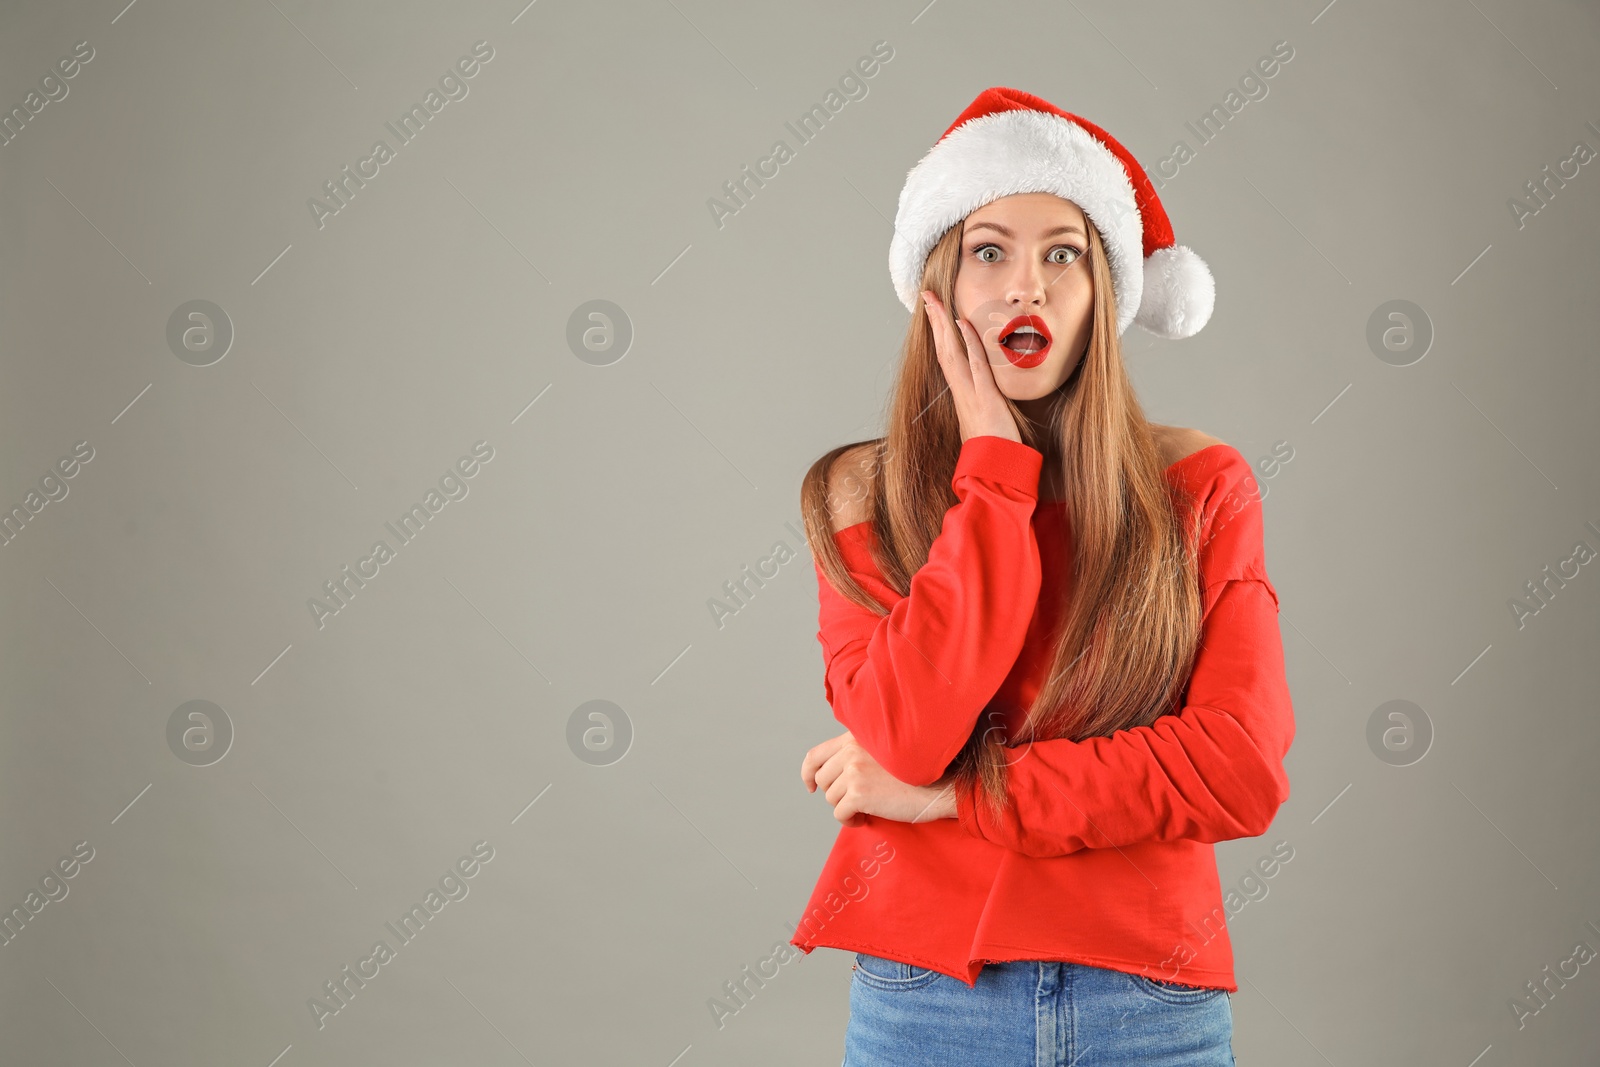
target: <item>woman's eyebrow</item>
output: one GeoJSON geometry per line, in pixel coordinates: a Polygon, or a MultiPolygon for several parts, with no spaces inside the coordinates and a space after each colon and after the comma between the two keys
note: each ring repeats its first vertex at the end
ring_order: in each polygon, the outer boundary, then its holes
{"type": "MultiPolygon", "coordinates": [[[[981,228],[989,228],[1009,238],[1015,238],[1013,231],[999,223],[984,221],[968,226],[968,232],[981,228]]],[[[1063,234],[1074,233],[1081,237],[1086,236],[1082,230],[1075,226],[1058,226],[1042,234],[1043,239],[1063,234]]]]}

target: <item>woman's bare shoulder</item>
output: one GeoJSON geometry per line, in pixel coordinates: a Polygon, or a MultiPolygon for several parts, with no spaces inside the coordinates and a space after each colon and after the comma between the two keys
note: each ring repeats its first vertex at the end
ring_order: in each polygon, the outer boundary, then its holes
{"type": "Polygon", "coordinates": [[[1225,442],[1205,432],[1191,428],[1161,425],[1152,423],[1150,426],[1165,465],[1169,466],[1205,448],[1225,442]]]}
{"type": "Polygon", "coordinates": [[[832,527],[835,532],[871,519],[873,490],[879,469],[879,442],[867,442],[847,450],[834,459],[829,468],[827,476],[827,504],[832,527]]]}

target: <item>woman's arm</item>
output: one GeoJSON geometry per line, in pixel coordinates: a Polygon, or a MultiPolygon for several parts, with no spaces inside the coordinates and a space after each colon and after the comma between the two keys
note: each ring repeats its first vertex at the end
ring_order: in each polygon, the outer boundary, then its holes
{"type": "Polygon", "coordinates": [[[971,788],[956,793],[957,818],[968,833],[1032,856],[1058,856],[1085,849],[1184,839],[1212,842],[1264,834],[1290,790],[1282,763],[1295,733],[1277,618],[1277,596],[1265,578],[1223,581],[1207,588],[1202,640],[1182,710],[1147,725],[1077,742],[1065,739],[1037,741],[1010,750],[1013,761],[1006,769],[1008,802],[998,818],[980,806],[971,788]]]}
{"type": "Polygon", "coordinates": [[[1045,740],[1013,749],[1007,773],[1008,803],[998,818],[978,806],[971,790],[957,792],[957,817],[966,832],[1033,856],[1055,856],[1079,850],[1183,839],[1211,842],[1263,834],[1290,791],[1283,763],[1295,731],[1278,622],[1278,597],[1266,573],[1263,510],[1251,466],[1234,448],[1208,452],[1208,460],[1179,472],[1203,513],[1197,563],[1203,588],[1200,644],[1180,710],[1142,726],[1080,741],[1045,740]]]}
{"type": "Polygon", "coordinates": [[[923,822],[956,817],[954,790],[944,781],[925,786],[909,785],[893,777],[847,731],[816,746],[808,752],[802,764],[802,780],[808,791],[824,790],[824,796],[834,808],[834,817],[846,826],[865,825],[862,816],[869,815],[900,822],[923,822]]]}
{"type": "Polygon", "coordinates": [[[904,598],[885,582],[870,556],[867,525],[836,535],[851,575],[890,611],[882,616],[851,602],[831,586],[818,565],[819,633],[825,661],[824,689],[836,718],[886,771],[909,785],[928,785],[940,777],[968,739],[982,711],[1006,678],[1020,653],[1037,601],[1042,574],[1032,520],[1037,500],[1042,453],[1019,442],[995,436],[974,436],[964,440],[951,483],[959,502],[947,510],[924,565],[913,576],[904,598]]]}

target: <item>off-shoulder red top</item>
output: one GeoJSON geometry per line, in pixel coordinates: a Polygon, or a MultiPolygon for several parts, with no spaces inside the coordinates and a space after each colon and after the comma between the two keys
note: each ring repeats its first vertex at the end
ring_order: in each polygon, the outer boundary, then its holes
{"type": "MultiPolygon", "coordinates": [[[[1079,962],[1185,984],[1237,990],[1213,842],[1264,834],[1290,789],[1282,763],[1295,733],[1273,587],[1265,571],[1262,508],[1250,465],[1234,447],[1219,442],[1186,456],[1166,470],[1202,511],[1198,559],[1203,599],[1202,643],[1177,710],[1147,725],[1081,741],[1058,739],[1021,744],[1006,769],[1009,803],[999,819],[978,808],[970,789],[957,794],[958,817],[911,824],[868,815],[861,826],[841,828],[790,943],[807,953],[820,946],[865,952],[937,970],[973,986],[985,962],[1038,959],[1079,962]]],[[[1042,453],[1011,439],[979,435],[963,442],[951,484],[957,498],[904,598],[885,583],[870,554],[874,527],[867,521],[833,533],[851,573],[890,613],[880,616],[843,598],[817,569],[825,694],[836,718],[887,771],[908,784],[930,784],[943,776],[987,707],[1002,709],[1007,736],[1015,736],[1047,670],[1051,627],[1072,584],[1065,504],[1037,500],[1042,453]]]]}

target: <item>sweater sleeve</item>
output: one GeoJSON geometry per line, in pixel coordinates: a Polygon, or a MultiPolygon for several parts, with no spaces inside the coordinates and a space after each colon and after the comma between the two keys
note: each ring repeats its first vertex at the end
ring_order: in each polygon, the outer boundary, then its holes
{"type": "Polygon", "coordinates": [[[1201,576],[1221,574],[1204,584],[1201,641],[1181,708],[1146,725],[1080,741],[1051,739],[1018,746],[1005,772],[1009,799],[997,818],[979,804],[974,787],[957,791],[957,819],[967,833],[1031,856],[1060,856],[1084,849],[1183,839],[1211,842],[1262,835],[1290,791],[1283,762],[1295,732],[1278,621],[1278,597],[1263,567],[1260,500],[1235,485],[1218,494],[1200,551],[1201,576]]]}
{"type": "Polygon", "coordinates": [[[1043,456],[1031,447],[997,436],[975,436],[963,442],[951,483],[959,502],[948,509],[923,566],[916,571],[903,598],[886,583],[871,557],[871,523],[859,523],[834,534],[852,576],[889,611],[885,616],[854,604],[832,587],[817,564],[820,609],[818,639],[825,655],[824,690],[836,718],[891,775],[907,784],[926,785],[938,779],[966,742],[984,708],[999,689],[1021,652],[1042,583],[1038,546],[1032,524],[1043,456]]]}

